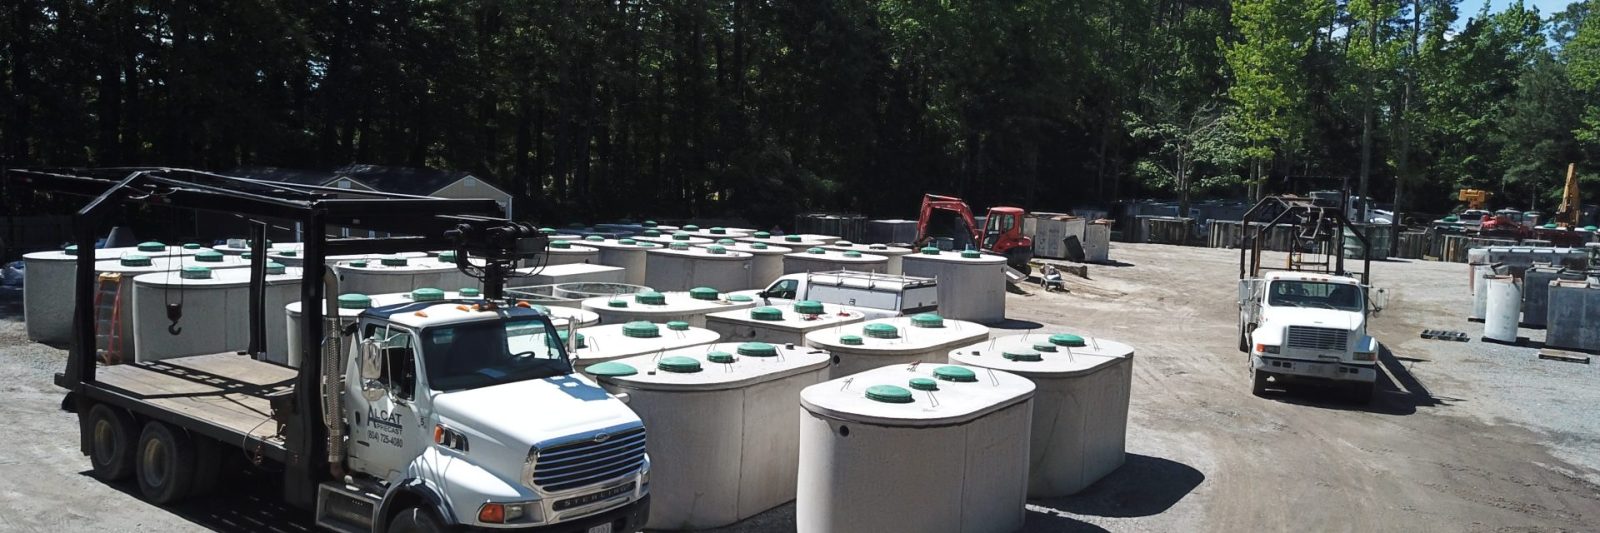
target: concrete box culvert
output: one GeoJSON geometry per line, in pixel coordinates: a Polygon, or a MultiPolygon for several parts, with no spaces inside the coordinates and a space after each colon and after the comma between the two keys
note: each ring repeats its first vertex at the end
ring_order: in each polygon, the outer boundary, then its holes
{"type": "Polygon", "coordinates": [[[481,288],[481,282],[463,273],[453,264],[443,263],[431,258],[405,258],[385,255],[377,261],[356,260],[337,263],[334,268],[340,277],[339,288],[340,293],[380,294],[406,293],[418,288],[428,287],[441,288],[481,288]]]}
{"type": "Polygon", "coordinates": [[[830,250],[820,247],[814,247],[784,256],[784,274],[816,272],[830,272],[844,270],[863,272],[888,273],[887,256],[869,254],[853,251],[840,251],[830,250]]]}
{"type": "Polygon", "coordinates": [[[1522,325],[1526,327],[1543,328],[1547,325],[1548,300],[1548,291],[1550,283],[1558,279],[1583,280],[1583,272],[1547,265],[1536,265],[1526,271],[1524,275],[1522,309],[1522,325]]]}
{"type": "Polygon", "coordinates": [[[730,341],[759,341],[771,343],[806,345],[805,337],[808,333],[863,321],[865,317],[861,312],[846,309],[836,305],[809,302],[796,305],[761,307],[711,313],[705,316],[705,326],[730,341]]]}
{"type": "Polygon", "coordinates": [[[743,310],[755,307],[757,302],[749,297],[702,291],[694,293],[683,291],[659,293],[651,291],[629,295],[605,296],[586,299],[581,302],[581,308],[597,313],[602,324],[617,324],[640,320],[662,323],[673,321],[684,321],[696,327],[706,327],[706,315],[717,312],[743,310]]]}
{"type": "Polygon", "coordinates": [[[624,283],[626,278],[624,269],[600,264],[580,263],[571,263],[538,267],[531,267],[516,269],[516,277],[510,281],[520,284],[541,285],[575,284],[582,283],[624,283]]]}
{"type": "Polygon", "coordinates": [[[675,530],[716,528],[729,525],[794,500],[798,468],[800,410],[796,408],[802,389],[825,380],[830,356],[819,350],[762,343],[719,343],[627,358],[588,368],[602,386],[614,394],[628,393],[630,406],[647,426],[652,463],[651,482],[652,504],[648,528],[675,530]]]}
{"type": "Polygon", "coordinates": [[[938,283],[939,313],[947,318],[985,323],[997,323],[1005,320],[1006,302],[1006,278],[1004,272],[1006,260],[1003,256],[979,253],[973,258],[970,253],[940,251],[936,254],[920,253],[903,256],[903,275],[936,278],[938,283]]]}
{"type": "Polygon", "coordinates": [[[903,365],[915,363],[931,364],[946,361],[950,350],[988,339],[990,329],[977,323],[955,320],[941,319],[937,327],[926,327],[927,321],[913,322],[919,317],[937,316],[924,314],[913,317],[898,317],[863,321],[812,331],[805,335],[807,345],[823,349],[833,354],[835,359],[831,374],[835,378],[889,365],[903,365]]]}
{"type": "Polygon", "coordinates": [[[750,254],[751,258],[751,266],[749,270],[749,280],[745,285],[745,289],[762,288],[766,287],[785,274],[784,270],[785,256],[798,250],[788,247],[741,241],[730,243],[720,240],[715,245],[724,247],[726,251],[750,254]]]}
{"type": "Polygon", "coordinates": [[[583,245],[598,249],[598,257],[597,262],[602,265],[617,267],[624,269],[624,283],[642,285],[646,283],[647,251],[658,246],[654,243],[642,242],[632,239],[603,239],[601,240],[586,240],[583,245]]]}
{"type": "Polygon", "coordinates": [[[593,365],[638,356],[657,356],[668,351],[715,343],[721,338],[716,333],[700,327],[689,326],[681,321],[661,323],[641,321],[618,324],[606,324],[573,330],[580,336],[581,344],[569,351],[575,370],[584,371],[593,365]]]}
{"type": "Polygon", "coordinates": [[[1484,340],[1512,343],[1516,342],[1520,320],[1521,300],[1521,283],[1511,276],[1494,276],[1487,278],[1488,294],[1486,298],[1486,312],[1483,331],[1484,340]]]}
{"type": "Polygon", "coordinates": [[[1121,466],[1125,460],[1127,427],[1134,349],[1126,344],[1088,336],[1027,334],[1007,336],[959,348],[948,353],[950,363],[1005,371],[1027,378],[1035,383],[1030,440],[1029,498],[1051,498],[1076,494],[1121,466]]]}
{"type": "MultiPolygon", "coordinates": [[[[34,252],[24,255],[23,315],[28,338],[36,342],[57,344],[70,342],[71,334],[71,319],[74,303],[76,263],[78,251],[75,245],[62,250],[34,252]]],[[[177,255],[191,255],[201,249],[198,245],[187,247],[181,245],[163,246],[157,251],[139,251],[139,247],[100,248],[93,251],[96,261],[113,261],[130,254],[161,258],[177,255]]]]}
{"type": "Polygon", "coordinates": [[[895,275],[903,274],[903,266],[902,257],[916,252],[909,248],[892,246],[885,244],[864,244],[841,240],[822,248],[832,251],[847,252],[852,251],[871,255],[882,256],[887,259],[884,272],[895,275]]]}
{"type": "Polygon", "coordinates": [[[1022,377],[1001,371],[933,363],[918,366],[891,365],[826,381],[803,389],[795,521],[799,532],[856,531],[915,531],[921,533],[1014,532],[1023,526],[1028,475],[1029,439],[1019,437],[1030,433],[1033,384],[1022,377]]]}
{"type": "MultiPolygon", "coordinates": [[[[120,362],[131,362],[139,360],[135,340],[135,333],[139,327],[134,310],[134,278],[142,274],[172,272],[176,274],[188,267],[205,267],[213,271],[243,268],[250,264],[239,256],[224,255],[213,251],[206,250],[203,254],[136,259],[144,256],[126,255],[117,260],[96,262],[96,272],[100,275],[113,274],[120,275],[116,290],[122,296],[117,312],[120,319],[116,332],[112,337],[120,362]]],[[[70,306],[65,318],[70,331],[71,310],[70,306]]],[[[163,330],[168,323],[163,312],[160,318],[163,330]]],[[[62,296],[70,301],[74,292],[68,291],[62,296]]],[[[97,275],[96,288],[100,285],[97,275]]]]}
{"type": "Polygon", "coordinates": [[[1593,284],[1583,281],[1558,280],[1552,283],[1549,289],[1549,308],[1546,345],[1555,348],[1593,352],[1600,351],[1600,284],[1593,284]]]}
{"type": "MultiPolygon", "coordinates": [[[[250,301],[250,268],[212,270],[195,267],[183,271],[142,274],[133,279],[134,344],[138,361],[153,361],[188,356],[243,351],[249,349],[250,301]],[[168,319],[167,305],[181,304],[182,316],[175,322],[168,319]],[[169,326],[176,326],[177,335],[169,331],[169,326]]],[[[281,310],[290,302],[300,299],[301,269],[270,265],[266,278],[263,307],[266,335],[263,347],[269,361],[286,363],[286,337],[275,334],[286,327],[286,316],[281,310]]]]}
{"type": "Polygon", "coordinates": [[[715,249],[710,247],[700,248],[690,246],[682,249],[660,248],[651,250],[647,255],[646,285],[662,291],[681,291],[699,287],[710,287],[723,292],[746,289],[750,278],[750,272],[753,256],[748,253],[715,249]]]}

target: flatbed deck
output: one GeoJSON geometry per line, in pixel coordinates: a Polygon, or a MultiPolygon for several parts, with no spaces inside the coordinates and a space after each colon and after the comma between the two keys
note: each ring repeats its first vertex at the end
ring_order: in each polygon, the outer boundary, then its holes
{"type": "Polygon", "coordinates": [[[281,455],[285,445],[277,423],[273,419],[268,395],[293,389],[296,373],[294,369],[254,360],[246,356],[233,353],[220,353],[147,362],[106,366],[98,368],[95,386],[90,387],[91,395],[115,402],[155,418],[176,417],[191,421],[186,426],[216,438],[275,456],[281,455]]]}

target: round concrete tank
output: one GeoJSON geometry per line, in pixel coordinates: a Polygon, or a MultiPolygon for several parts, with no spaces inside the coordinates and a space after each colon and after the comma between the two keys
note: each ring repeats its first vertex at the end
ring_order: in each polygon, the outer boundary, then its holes
{"type": "Polygon", "coordinates": [[[599,263],[599,252],[597,248],[581,245],[576,245],[572,240],[552,240],[541,255],[532,260],[523,260],[523,267],[550,266],[583,263],[599,263]]]}
{"type": "Polygon", "coordinates": [[[688,291],[663,293],[651,291],[622,296],[608,296],[585,299],[580,305],[584,309],[597,313],[602,324],[617,324],[641,320],[660,323],[683,321],[697,327],[705,327],[705,315],[710,313],[745,309],[756,306],[754,299],[741,295],[724,296],[713,289],[702,287],[688,291]]]}
{"type": "MultiPolygon", "coordinates": [[[[78,251],[76,246],[68,246],[62,250],[35,252],[24,255],[23,313],[28,338],[36,342],[56,344],[70,342],[71,324],[74,303],[76,262],[78,251]]],[[[96,261],[115,260],[130,254],[159,258],[175,255],[190,255],[202,249],[197,243],[180,246],[169,246],[158,243],[146,243],[141,252],[141,247],[101,248],[93,250],[96,261]]]]}
{"type": "Polygon", "coordinates": [[[903,275],[936,278],[938,286],[939,313],[948,318],[986,323],[998,323],[1005,319],[1006,278],[1004,272],[1006,259],[1002,256],[972,251],[953,252],[941,251],[930,247],[903,257],[903,275]]]}
{"type": "MultiPolygon", "coordinates": [[[[179,271],[137,275],[133,281],[134,343],[138,361],[151,361],[188,356],[243,351],[249,349],[250,303],[250,268],[212,270],[206,267],[192,266],[179,271]],[[177,321],[170,320],[167,311],[168,305],[180,305],[183,313],[177,321]]],[[[285,364],[287,353],[284,336],[275,334],[286,327],[286,315],[277,311],[300,298],[301,270],[272,263],[267,266],[263,307],[266,335],[263,347],[269,361],[285,364]]]]}
{"type": "MultiPolygon", "coordinates": [[[[595,364],[642,355],[657,355],[666,351],[714,343],[719,340],[719,336],[710,330],[691,326],[681,321],[658,323],[643,321],[636,321],[620,324],[607,324],[574,330],[576,334],[576,347],[568,350],[576,370],[582,371],[595,364]]],[[[569,344],[573,342],[569,337],[569,344]]]]}
{"type": "Polygon", "coordinates": [[[515,270],[515,277],[508,280],[508,284],[547,285],[589,283],[623,283],[625,279],[625,269],[594,263],[569,263],[562,264],[520,268],[515,270]]]}
{"type": "MultiPolygon", "coordinates": [[[[133,302],[133,279],[138,275],[150,273],[179,272],[188,267],[206,267],[212,271],[241,268],[250,264],[239,256],[224,255],[213,250],[201,250],[192,255],[174,256],[155,258],[134,254],[125,255],[116,260],[96,261],[96,271],[100,276],[115,275],[117,279],[115,293],[121,295],[117,313],[120,318],[116,332],[110,334],[107,342],[115,347],[107,350],[114,354],[108,359],[120,362],[133,362],[138,360],[137,349],[134,337],[137,328],[133,302]]],[[[163,329],[166,324],[163,312],[163,329]]],[[[97,276],[96,286],[101,283],[97,276]]],[[[68,318],[70,330],[70,311],[68,318]]]]}
{"type": "Polygon", "coordinates": [[[657,246],[653,243],[641,242],[634,239],[607,239],[586,237],[584,245],[598,250],[598,264],[624,268],[624,283],[642,285],[646,282],[647,251],[657,246]]]}
{"type": "Polygon", "coordinates": [[[1483,340],[1511,343],[1516,342],[1520,319],[1521,299],[1521,288],[1516,279],[1510,276],[1495,275],[1487,278],[1487,309],[1484,324],[1483,340]]]}
{"type": "MultiPolygon", "coordinates": [[[[228,239],[222,243],[211,248],[228,255],[239,255],[252,251],[251,241],[248,239],[239,239],[228,239]]],[[[268,240],[267,247],[269,255],[276,252],[291,251],[303,252],[304,243],[296,242],[279,243],[268,240]]]]}
{"type": "Polygon", "coordinates": [[[826,350],[835,356],[832,377],[838,377],[888,365],[902,365],[916,363],[936,363],[946,361],[950,350],[988,339],[989,329],[976,323],[944,319],[938,315],[926,313],[908,317],[897,317],[858,322],[810,332],[805,337],[808,345],[826,350]]]}
{"type": "Polygon", "coordinates": [[[844,252],[854,251],[859,253],[887,257],[884,273],[899,275],[903,272],[902,258],[913,253],[913,249],[891,246],[884,244],[859,244],[841,240],[822,248],[829,250],[844,252]]]}
{"type": "Polygon", "coordinates": [[[341,293],[379,294],[402,293],[425,287],[480,288],[481,282],[463,273],[453,264],[442,263],[433,258],[410,258],[391,256],[385,256],[377,261],[357,260],[337,263],[334,267],[341,279],[339,285],[341,293]]]}
{"type": "Polygon", "coordinates": [[[553,242],[559,240],[573,241],[580,240],[583,236],[575,234],[560,232],[558,230],[548,227],[538,228],[538,232],[546,238],[548,242],[553,242]]]}
{"type": "Polygon", "coordinates": [[[1483,321],[1486,315],[1488,290],[1488,278],[1497,275],[1492,265],[1484,264],[1473,266],[1473,305],[1471,313],[1468,318],[1473,321],[1483,321]]]}
{"type": "Polygon", "coordinates": [[[862,321],[865,317],[861,312],[845,309],[839,306],[811,301],[802,301],[789,305],[766,307],[756,307],[740,310],[716,312],[705,315],[705,327],[718,333],[724,339],[732,341],[745,341],[754,340],[772,343],[805,345],[805,335],[811,332],[862,321]]]}
{"type": "Polygon", "coordinates": [[[890,365],[806,387],[801,394],[800,450],[796,500],[796,525],[799,532],[859,531],[952,532],[1011,532],[1024,526],[1029,447],[1030,413],[1034,385],[1025,378],[1005,372],[954,365],[924,364],[913,367],[890,365]]]}
{"type": "MultiPolygon", "coordinates": [[[[301,361],[301,354],[302,302],[297,299],[285,306],[285,364],[290,367],[298,368],[301,361]]],[[[367,295],[355,293],[347,293],[336,296],[339,328],[354,323],[361,312],[377,305],[388,305],[401,302],[396,301],[383,304],[375,304],[376,299],[367,295]]],[[[323,310],[325,320],[331,319],[325,305],[319,305],[323,310]]],[[[346,336],[343,345],[347,350],[350,345],[351,337],[346,336]]],[[[325,334],[330,329],[324,329],[325,334]]]]}
{"type": "Polygon", "coordinates": [[[795,407],[802,389],[825,380],[830,357],[822,350],[757,342],[714,344],[633,357],[588,367],[588,371],[607,391],[629,395],[629,407],[640,416],[649,434],[652,504],[648,528],[679,530],[724,527],[794,499],[798,467],[800,412],[795,407]]]}
{"type": "Polygon", "coordinates": [[[699,248],[679,243],[664,248],[657,248],[648,252],[645,285],[664,291],[680,291],[698,287],[710,287],[722,292],[747,289],[753,255],[747,253],[730,251],[717,245],[699,248]]]}
{"type": "MultiPolygon", "coordinates": [[[[393,254],[342,255],[325,257],[324,263],[330,265],[348,261],[365,261],[371,263],[377,263],[384,257],[403,257],[409,259],[417,259],[430,257],[430,253],[420,252],[404,252],[393,254]]],[[[304,251],[300,249],[293,250],[273,250],[267,254],[270,261],[279,263],[289,267],[302,267],[304,263],[304,251]]]]}
{"type": "Polygon", "coordinates": [[[784,261],[785,274],[840,271],[841,270],[886,273],[888,257],[853,251],[844,252],[828,250],[821,247],[812,247],[800,252],[786,255],[784,261]]]}
{"type": "Polygon", "coordinates": [[[729,251],[751,254],[751,266],[749,270],[749,282],[745,284],[746,289],[766,287],[784,274],[785,255],[795,252],[792,248],[761,243],[738,241],[730,239],[720,239],[713,245],[722,246],[729,251]]]}
{"type": "Polygon", "coordinates": [[[691,230],[687,226],[679,229],[688,233],[692,236],[701,238],[710,239],[714,241],[726,238],[733,239],[747,238],[753,235],[754,231],[734,228],[720,227],[699,228],[691,230]]]}
{"type": "Polygon", "coordinates": [[[676,243],[691,246],[710,244],[716,240],[705,237],[698,237],[683,231],[667,232],[663,232],[659,234],[652,234],[648,229],[645,234],[639,235],[634,237],[635,241],[648,242],[664,246],[676,243]]]}
{"type": "Polygon", "coordinates": [[[837,237],[810,235],[772,235],[768,232],[762,231],[755,233],[748,237],[735,239],[743,242],[762,243],[772,246],[780,246],[800,250],[812,247],[820,247],[829,245],[838,240],[837,237]]]}
{"type": "Polygon", "coordinates": [[[1078,493],[1125,463],[1126,437],[1134,349],[1128,345],[1103,339],[1069,334],[1045,335],[1010,335],[950,351],[950,363],[1005,371],[1027,378],[1036,385],[1033,403],[1028,496],[1032,498],[1053,498],[1078,493]]]}

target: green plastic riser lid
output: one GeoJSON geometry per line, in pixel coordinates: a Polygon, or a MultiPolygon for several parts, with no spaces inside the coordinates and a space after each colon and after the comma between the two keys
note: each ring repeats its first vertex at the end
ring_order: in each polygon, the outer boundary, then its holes
{"type": "Polygon", "coordinates": [[[960,382],[977,382],[976,374],[970,369],[961,366],[949,365],[936,368],[933,373],[935,378],[943,381],[960,382]]]}
{"type": "Polygon", "coordinates": [[[1031,349],[1007,349],[1002,352],[1002,356],[1006,359],[1014,361],[1025,362],[1033,362],[1042,361],[1042,353],[1031,349]]]}
{"type": "Polygon", "coordinates": [[[726,254],[726,248],[720,245],[713,245],[706,247],[707,253],[712,254],[726,254]]]}
{"type": "Polygon", "coordinates": [[[594,376],[601,377],[616,377],[633,375],[638,373],[637,369],[627,364],[613,361],[611,362],[603,362],[587,367],[586,372],[594,376]]]}
{"type": "Polygon", "coordinates": [[[665,305],[665,295],[661,293],[653,291],[645,291],[634,294],[634,302],[643,305],[665,305]]]}
{"type": "MultiPolygon", "coordinates": [[[[575,348],[580,349],[587,347],[586,340],[586,336],[580,333],[573,333],[576,334],[575,348]]],[[[559,339],[565,344],[571,338],[568,330],[559,330],[558,335],[559,339]]]]}
{"type": "Polygon", "coordinates": [[[1054,344],[1047,342],[1039,342],[1033,344],[1033,350],[1040,352],[1057,352],[1057,348],[1054,344]]]}
{"type": "Polygon", "coordinates": [[[186,250],[198,250],[201,246],[197,243],[185,243],[182,247],[186,250]]]}
{"type": "Polygon", "coordinates": [[[284,274],[286,270],[286,266],[283,264],[275,262],[269,262],[266,266],[266,274],[284,274]]]}
{"type": "Polygon", "coordinates": [[[730,302],[741,303],[750,302],[753,300],[750,296],[742,294],[735,294],[727,297],[726,300],[730,302]]]}
{"type": "Polygon", "coordinates": [[[411,294],[413,301],[432,301],[443,300],[445,296],[444,291],[436,288],[425,288],[414,289],[411,294]]]}
{"type": "Polygon", "coordinates": [[[623,325],[622,329],[624,336],[635,338],[650,338],[659,337],[660,334],[658,326],[647,321],[633,321],[623,325]]]}
{"type": "Polygon", "coordinates": [[[719,235],[726,234],[726,229],[721,227],[713,227],[709,229],[709,233],[719,235]]]}
{"type": "Polygon", "coordinates": [[[717,244],[725,246],[729,246],[736,245],[737,241],[729,238],[723,238],[716,240],[717,244]]]}
{"type": "Polygon", "coordinates": [[[685,321],[670,321],[666,323],[669,330],[678,331],[687,331],[690,327],[689,323],[685,321]]]}
{"type": "Polygon", "coordinates": [[[339,308],[344,309],[367,309],[371,307],[371,298],[365,294],[353,293],[341,294],[337,299],[339,308]]]}
{"type": "Polygon", "coordinates": [[[938,328],[944,326],[944,321],[942,317],[933,313],[921,313],[911,317],[911,322],[913,326],[923,328],[938,328]]]}
{"type": "Polygon", "coordinates": [[[213,276],[210,268],[202,266],[184,266],[180,273],[180,278],[185,279],[209,279],[213,276]]]}
{"type": "Polygon", "coordinates": [[[748,342],[739,345],[735,351],[740,355],[754,357],[774,357],[778,355],[777,347],[768,343],[760,342],[748,342]]]}
{"type": "Polygon", "coordinates": [[[920,249],[920,253],[924,255],[940,255],[940,250],[936,247],[932,246],[928,246],[920,249]]]}
{"type": "Polygon", "coordinates": [[[699,300],[716,300],[720,295],[716,289],[708,287],[696,287],[689,290],[689,294],[691,298],[699,300]]]}
{"type": "Polygon", "coordinates": [[[438,256],[439,261],[447,263],[456,263],[457,254],[453,251],[441,251],[438,256]]]}
{"type": "Polygon", "coordinates": [[[689,250],[689,244],[682,242],[673,242],[669,245],[669,249],[674,250],[689,250]]]}
{"type": "Polygon", "coordinates": [[[78,249],[76,245],[67,245],[63,250],[64,254],[70,256],[74,256],[78,255],[78,249]]]}
{"type": "Polygon", "coordinates": [[[699,231],[700,227],[698,225],[691,224],[682,226],[682,230],[690,232],[699,231]]]}
{"type": "Polygon", "coordinates": [[[820,302],[812,300],[801,300],[793,303],[793,308],[796,313],[811,315],[819,315],[825,312],[824,305],[820,302]]]}
{"type": "Polygon", "coordinates": [[[624,308],[628,307],[628,303],[626,300],[618,299],[612,299],[607,302],[607,306],[613,308],[624,308]]]}
{"type": "Polygon", "coordinates": [[[639,242],[633,239],[625,238],[619,240],[617,244],[624,245],[637,245],[639,242]]]}
{"type": "Polygon", "coordinates": [[[855,246],[853,242],[846,240],[835,241],[835,246],[844,247],[850,247],[855,246]]]}
{"type": "Polygon", "coordinates": [[[853,346],[862,345],[864,341],[860,336],[852,335],[842,335],[839,340],[840,344],[853,346]]]}
{"type": "Polygon", "coordinates": [[[537,230],[541,234],[547,235],[554,234],[555,230],[549,227],[542,227],[537,230]]]}
{"type": "Polygon", "coordinates": [[[642,227],[651,228],[655,227],[659,225],[657,221],[651,220],[647,220],[642,223],[642,227]]]}
{"type": "Polygon", "coordinates": [[[770,238],[772,233],[764,231],[759,231],[754,234],[754,237],[759,238],[770,238]]]}
{"type": "Polygon", "coordinates": [[[801,242],[802,238],[798,235],[788,235],[783,238],[787,242],[801,242]]]}
{"type": "Polygon", "coordinates": [[[770,247],[765,243],[757,243],[752,243],[750,247],[753,249],[764,250],[770,247]]]}
{"type": "Polygon", "coordinates": [[[119,263],[120,265],[128,267],[134,267],[151,266],[152,262],[151,258],[147,256],[136,254],[129,254],[121,257],[119,263]]]}
{"type": "Polygon", "coordinates": [[[661,231],[654,229],[650,229],[643,232],[646,236],[656,237],[661,235],[661,231]]]}
{"type": "Polygon", "coordinates": [[[977,251],[973,250],[965,250],[960,253],[962,258],[972,259],[981,258],[981,253],[977,251]]]}
{"type": "Polygon", "coordinates": [[[805,253],[810,254],[824,254],[827,252],[823,248],[817,247],[811,247],[806,250],[805,253]]]}
{"type": "Polygon", "coordinates": [[[1062,333],[1064,334],[1054,334],[1049,337],[1049,341],[1053,344],[1060,346],[1079,347],[1085,346],[1086,342],[1081,336],[1062,333]]]}
{"type": "Polygon", "coordinates": [[[596,242],[606,240],[602,236],[598,235],[589,235],[584,237],[584,241],[589,241],[596,242]]]}
{"type": "Polygon", "coordinates": [[[164,243],[153,241],[145,241],[147,242],[142,242],[137,245],[137,250],[143,252],[157,252],[165,250],[166,247],[164,243]]]}
{"type": "Polygon", "coordinates": [[[658,369],[662,371],[674,373],[691,373],[698,372],[702,370],[699,360],[684,356],[670,356],[660,359],[657,365],[658,369]]]}
{"type": "Polygon", "coordinates": [[[199,251],[194,256],[195,261],[204,262],[223,262],[224,254],[215,250],[199,251]]]}
{"type": "Polygon", "coordinates": [[[564,240],[554,240],[549,243],[549,247],[555,249],[571,249],[571,242],[564,240]]]}
{"type": "Polygon", "coordinates": [[[783,318],[781,310],[771,307],[757,307],[750,310],[750,316],[753,320],[764,321],[781,321],[783,318]]]}
{"type": "Polygon", "coordinates": [[[886,339],[893,339],[899,337],[899,330],[894,325],[879,323],[868,324],[863,327],[863,331],[868,337],[886,339]]]}
{"type": "Polygon", "coordinates": [[[465,297],[478,297],[481,293],[479,289],[473,288],[463,288],[458,291],[460,296],[465,297]]]}
{"type": "Polygon", "coordinates": [[[904,388],[892,385],[877,385],[869,387],[864,394],[868,399],[885,403],[893,403],[897,404],[912,403],[914,400],[911,392],[904,388]]]}
{"type": "Polygon", "coordinates": [[[676,241],[687,241],[691,239],[691,235],[684,231],[679,231],[672,234],[672,239],[676,241]]]}
{"type": "Polygon", "coordinates": [[[367,262],[358,260],[359,261],[351,261],[347,263],[350,267],[362,268],[367,266],[367,262]]]}
{"type": "Polygon", "coordinates": [[[294,257],[298,256],[298,250],[289,249],[280,251],[280,255],[287,257],[294,257]]]}
{"type": "Polygon", "coordinates": [[[409,262],[406,257],[398,256],[388,256],[380,259],[381,264],[384,266],[407,266],[409,262]]]}
{"type": "Polygon", "coordinates": [[[930,391],[935,391],[939,389],[936,381],[932,379],[923,377],[909,379],[909,385],[913,390],[930,391]]]}
{"type": "Polygon", "coordinates": [[[722,351],[713,351],[706,354],[707,361],[715,363],[732,363],[735,361],[735,357],[730,353],[722,351]]]}

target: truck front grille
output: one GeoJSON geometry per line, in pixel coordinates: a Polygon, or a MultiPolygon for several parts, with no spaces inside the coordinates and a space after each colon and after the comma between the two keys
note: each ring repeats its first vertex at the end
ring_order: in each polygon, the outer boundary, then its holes
{"type": "Polygon", "coordinates": [[[644,462],[646,440],[644,428],[639,427],[598,439],[592,438],[558,445],[537,451],[532,481],[538,488],[548,492],[556,492],[583,487],[620,477],[641,468],[644,462]]]}
{"type": "Polygon", "coordinates": [[[1291,348],[1336,351],[1342,352],[1347,348],[1348,331],[1343,329],[1299,326],[1289,326],[1285,346],[1291,348]]]}

